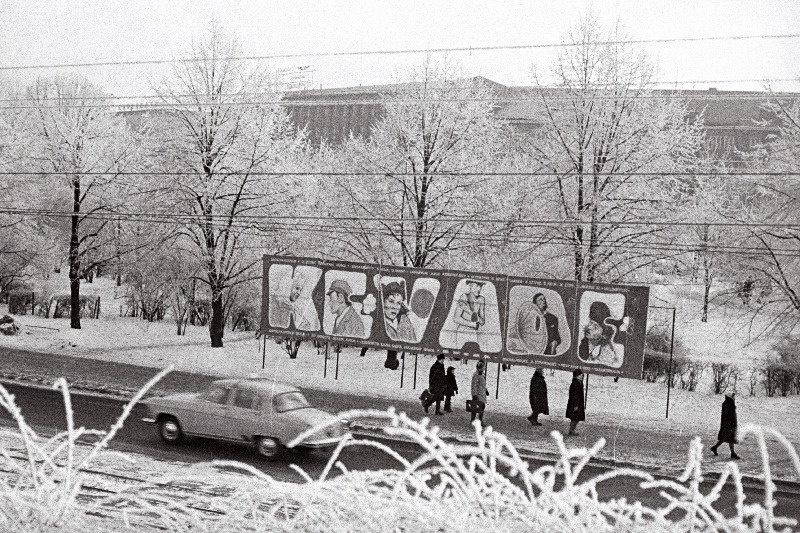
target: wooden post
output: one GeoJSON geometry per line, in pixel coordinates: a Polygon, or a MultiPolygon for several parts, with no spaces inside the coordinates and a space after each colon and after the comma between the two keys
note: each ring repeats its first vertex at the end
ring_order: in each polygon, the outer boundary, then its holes
{"type": "Polygon", "coordinates": [[[329,343],[327,342],[325,343],[324,358],[324,367],[323,378],[327,378],[327,365],[329,354],[329,343]]]}
{"type": "Polygon", "coordinates": [[[588,401],[589,380],[589,373],[586,373],[585,387],[584,398],[584,409],[586,408],[588,401]]]}
{"type": "Polygon", "coordinates": [[[673,378],[672,371],[673,357],[674,345],[675,323],[676,310],[674,306],[672,309],[672,322],[671,335],[670,354],[668,372],[668,386],[667,395],[666,412],[665,416],[668,420],[669,415],[669,411],[670,395],[673,378]]]}
{"type": "Polygon", "coordinates": [[[404,382],[404,377],[405,357],[405,352],[402,352],[401,357],[401,373],[400,388],[403,388],[404,382]]]}
{"type": "Polygon", "coordinates": [[[341,345],[337,344],[335,349],[336,353],[336,359],[335,376],[335,380],[338,380],[339,366],[339,357],[341,349],[341,345]]]}
{"type": "Polygon", "coordinates": [[[262,370],[265,369],[266,354],[266,350],[267,336],[263,334],[263,338],[262,359],[262,370]]]}
{"type": "Polygon", "coordinates": [[[499,399],[499,385],[500,381],[501,363],[498,362],[497,371],[496,388],[495,399],[499,399]]]}
{"type": "Polygon", "coordinates": [[[417,372],[418,358],[418,354],[414,353],[415,359],[414,367],[413,380],[413,388],[416,389],[417,379],[417,372]]]}

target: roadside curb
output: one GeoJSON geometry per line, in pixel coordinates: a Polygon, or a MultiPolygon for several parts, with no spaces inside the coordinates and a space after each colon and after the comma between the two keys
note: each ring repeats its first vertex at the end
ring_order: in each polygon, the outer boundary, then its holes
{"type": "MultiPolygon", "coordinates": [[[[670,473],[657,470],[651,465],[629,461],[594,457],[589,461],[588,465],[601,468],[614,469],[630,468],[647,472],[656,477],[678,477],[680,470],[670,473]]],[[[514,446],[521,458],[542,461],[557,461],[559,456],[551,453],[523,448],[514,446]]],[[[388,440],[396,440],[405,441],[405,439],[398,439],[383,433],[379,427],[354,423],[350,425],[355,432],[366,436],[377,437],[388,440]]],[[[800,482],[780,479],[772,479],[777,491],[795,494],[800,493],[800,482]]],[[[742,482],[749,486],[764,486],[764,480],[757,477],[742,474],[742,482]]],[[[444,442],[457,443],[476,444],[476,440],[452,436],[439,436],[444,442]]],[[[703,471],[704,480],[715,481],[721,478],[721,473],[710,471],[703,471]]]]}
{"type": "MultiPolygon", "coordinates": [[[[138,389],[119,387],[113,387],[101,382],[76,380],[69,383],[70,391],[79,391],[107,396],[122,400],[129,400],[137,393],[138,389]]],[[[589,466],[611,469],[626,468],[637,469],[658,477],[676,477],[681,471],[668,473],[658,470],[651,465],[628,460],[622,460],[594,457],[589,462],[589,466]]],[[[0,371],[0,382],[8,382],[24,384],[32,384],[51,389],[56,378],[39,374],[15,374],[0,371]]],[[[385,434],[380,427],[355,422],[350,425],[356,434],[401,442],[411,442],[405,439],[385,434]]],[[[556,454],[515,446],[517,453],[524,459],[532,459],[542,461],[556,461],[560,457],[556,454]]],[[[778,492],[800,493],[800,482],[780,479],[772,479],[778,492]]],[[[441,435],[440,439],[449,443],[476,444],[476,440],[459,436],[441,435]]],[[[742,474],[742,481],[751,486],[764,486],[764,479],[742,474]]],[[[706,480],[717,481],[721,476],[719,472],[706,471],[702,473],[706,480]]],[[[152,388],[147,395],[162,396],[170,392],[152,388]]]]}

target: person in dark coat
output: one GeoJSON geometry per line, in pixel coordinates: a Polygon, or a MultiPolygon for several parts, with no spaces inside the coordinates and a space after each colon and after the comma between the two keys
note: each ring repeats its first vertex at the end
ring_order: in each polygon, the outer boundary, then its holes
{"type": "Polygon", "coordinates": [[[738,426],[735,402],[735,393],[727,393],[722,404],[720,428],[718,434],[718,442],[710,448],[714,456],[718,455],[717,450],[722,443],[728,443],[731,453],[730,458],[734,460],[741,459],[735,452],[734,446],[737,441],[737,432],[738,426]]]}
{"type": "Polygon", "coordinates": [[[542,368],[537,368],[531,378],[529,392],[529,399],[532,412],[528,419],[532,425],[537,426],[543,425],[538,420],[539,414],[549,415],[549,407],[548,402],[547,387],[543,373],[542,368]]]}
{"type": "Polygon", "coordinates": [[[446,374],[443,362],[445,357],[444,354],[438,354],[436,360],[429,370],[429,384],[428,389],[431,394],[430,399],[422,406],[427,414],[430,406],[435,402],[436,406],[435,414],[440,415],[444,414],[441,410],[441,402],[444,398],[446,385],[446,374]]]}
{"type": "Polygon", "coordinates": [[[573,370],[573,379],[570,386],[567,407],[565,416],[570,420],[568,435],[577,435],[579,434],[575,431],[578,423],[585,420],[584,388],[583,383],[583,372],[579,369],[573,370]]]}
{"type": "Polygon", "coordinates": [[[444,396],[445,394],[444,412],[452,412],[451,400],[452,396],[458,394],[458,386],[454,372],[455,368],[451,366],[447,368],[444,396]]]}

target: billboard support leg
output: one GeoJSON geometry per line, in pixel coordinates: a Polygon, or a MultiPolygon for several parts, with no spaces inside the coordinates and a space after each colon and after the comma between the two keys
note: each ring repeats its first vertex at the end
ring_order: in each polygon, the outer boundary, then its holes
{"type": "Polygon", "coordinates": [[[413,381],[413,389],[416,389],[417,377],[418,354],[414,353],[415,359],[414,366],[413,381]]]}
{"type": "Polygon", "coordinates": [[[405,357],[405,352],[402,352],[401,359],[401,371],[400,388],[403,388],[404,382],[404,377],[405,357]]]}
{"type": "Polygon", "coordinates": [[[588,372],[586,374],[585,388],[584,399],[584,409],[585,409],[588,403],[589,378],[590,376],[588,372]]]}
{"type": "Polygon", "coordinates": [[[324,367],[323,378],[327,378],[327,365],[329,353],[329,343],[325,342],[324,357],[324,367]]]}
{"type": "Polygon", "coordinates": [[[500,381],[501,363],[498,362],[497,370],[496,389],[495,395],[495,399],[499,399],[499,385],[500,381]]]}
{"type": "Polygon", "coordinates": [[[675,326],[675,322],[676,310],[674,306],[672,309],[672,322],[671,335],[670,354],[668,370],[668,381],[666,411],[665,418],[669,419],[669,411],[670,395],[673,378],[672,372],[674,344],[675,326]]]}

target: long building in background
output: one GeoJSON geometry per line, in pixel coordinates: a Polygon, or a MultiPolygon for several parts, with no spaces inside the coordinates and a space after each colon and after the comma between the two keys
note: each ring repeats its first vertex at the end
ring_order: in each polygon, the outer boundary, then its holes
{"type": "MultiPolygon", "coordinates": [[[[777,128],[767,125],[771,115],[764,107],[771,99],[765,92],[723,91],[711,88],[707,90],[668,91],[655,89],[652,95],[685,99],[691,113],[703,115],[706,134],[705,147],[708,154],[714,159],[734,164],[741,159],[741,152],[749,151],[777,132],[777,128]]],[[[382,97],[403,89],[408,83],[289,92],[284,95],[289,113],[298,128],[305,128],[313,144],[326,143],[337,146],[351,135],[368,137],[371,127],[383,116],[382,97]]],[[[473,78],[491,87],[499,97],[495,115],[522,131],[532,131],[540,126],[543,110],[536,101],[539,90],[531,87],[509,87],[481,78],[473,78]]],[[[800,99],[800,93],[781,93],[780,98],[800,99]]],[[[559,89],[548,89],[555,97],[559,89]]]]}

